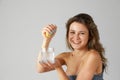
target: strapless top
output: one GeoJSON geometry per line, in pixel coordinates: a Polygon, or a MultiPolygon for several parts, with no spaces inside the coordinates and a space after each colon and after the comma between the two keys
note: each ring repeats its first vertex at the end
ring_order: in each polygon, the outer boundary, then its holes
{"type": "MultiPolygon", "coordinates": [[[[95,74],[92,80],[104,80],[103,77],[103,73],[97,75],[96,76],[95,74]]],[[[70,80],[76,80],[77,75],[71,75],[69,76],[68,76],[70,80]]]]}

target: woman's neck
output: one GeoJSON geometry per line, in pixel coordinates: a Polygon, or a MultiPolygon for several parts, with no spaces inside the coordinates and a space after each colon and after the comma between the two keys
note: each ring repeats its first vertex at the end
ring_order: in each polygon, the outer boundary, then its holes
{"type": "Polygon", "coordinates": [[[73,56],[76,55],[82,56],[85,55],[86,52],[87,54],[88,50],[89,49],[84,49],[80,50],[76,49],[78,50],[74,50],[72,53],[73,56]]]}

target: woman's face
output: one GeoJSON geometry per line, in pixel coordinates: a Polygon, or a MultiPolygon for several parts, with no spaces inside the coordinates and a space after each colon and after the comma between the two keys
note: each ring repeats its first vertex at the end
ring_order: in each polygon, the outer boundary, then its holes
{"type": "Polygon", "coordinates": [[[89,34],[88,30],[85,25],[77,22],[73,22],[70,26],[68,38],[69,43],[70,43],[74,50],[79,50],[88,48],[87,47],[88,40],[89,38],[89,34]]]}

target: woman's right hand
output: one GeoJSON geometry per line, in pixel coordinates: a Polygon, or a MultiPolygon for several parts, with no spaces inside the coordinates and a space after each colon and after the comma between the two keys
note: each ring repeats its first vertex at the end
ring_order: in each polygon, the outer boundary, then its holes
{"type": "Polygon", "coordinates": [[[41,57],[40,54],[37,61],[38,63],[37,64],[37,68],[38,72],[43,73],[41,72],[46,72],[56,69],[61,66],[61,64],[59,60],[57,59],[56,58],[54,63],[53,63],[49,61],[41,61],[41,57]]]}
{"type": "Polygon", "coordinates": [[[44,39],[49,39],[47,40],[53,39],[51,38],[55,35],[57,28],[57,26],[52,24],[45,26],[42,31],[42,35],[44,39]]]}
{"type": "Polygon", "coordinates": [[[57,28],[55,25],[51,24],[46,26],[45,26],[42,31],[42,35],[44,39],[43,40],[42,48],[46,48],[46,50],[49,46],[49,44],[54,35],[55,35],[57,28]]]}

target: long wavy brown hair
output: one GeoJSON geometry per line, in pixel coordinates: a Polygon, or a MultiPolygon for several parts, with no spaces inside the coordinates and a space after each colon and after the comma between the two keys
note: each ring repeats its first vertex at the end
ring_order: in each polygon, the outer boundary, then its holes
{"type": "Polygon", "coordinates": [[[91,16],[85,13],[81,13],[79,14],[74,16],[67,21],[66,26],[66,31],[67,29],[66,36],[66,42],[69,49],[74,50],[70,43],[69,43],[68,39],[69,35],[68,37],[70,25],[74,22],[76,22],[81,23],[85,25],[89,32],[89,38],[87,46],[89,50],[92,49],[93,49],[99,52],[100,55],[102,59],[103,65],[103,69],[106,68],[107,64],[107,59],[105,57],[105,51],[101,43],[100,42],[99,32],[98,31],[97,26],[94,22],[94,21],[91,16]]]}

